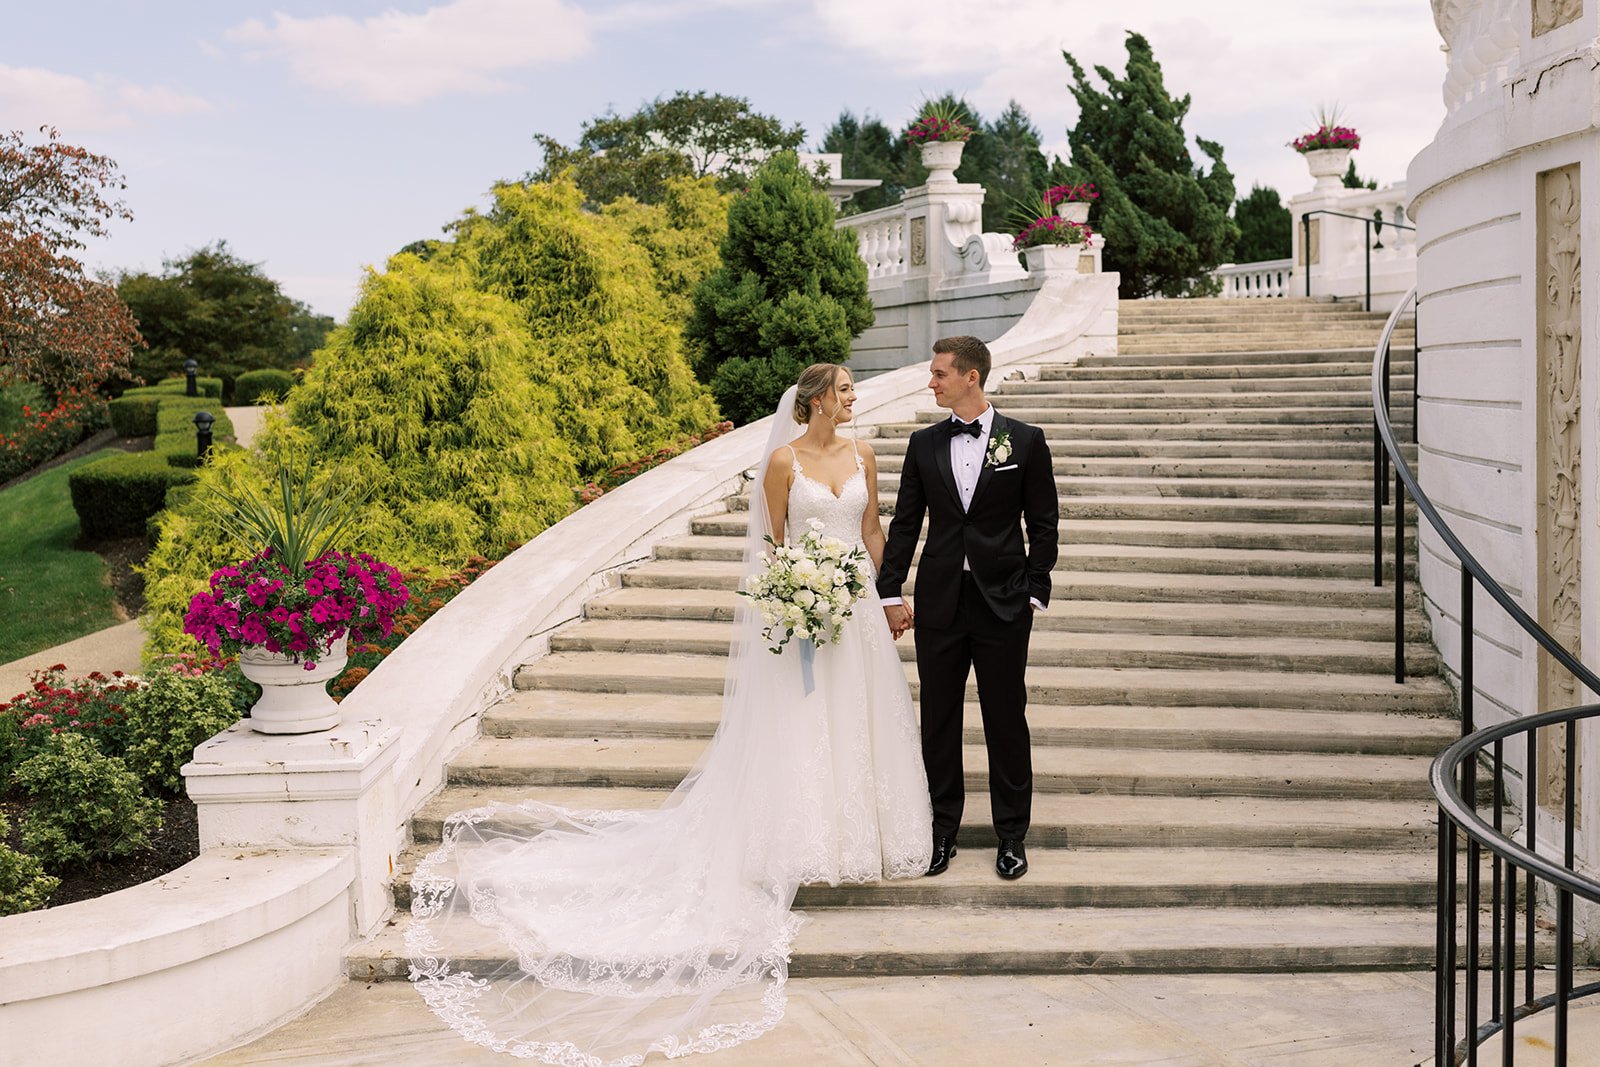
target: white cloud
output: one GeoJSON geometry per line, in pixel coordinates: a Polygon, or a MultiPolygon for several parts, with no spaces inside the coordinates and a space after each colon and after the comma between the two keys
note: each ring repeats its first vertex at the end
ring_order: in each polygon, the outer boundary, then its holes
{"type": "Polygon", "coordinates": [[[89,79],[39,68],[0,66],[0,127],[30,129],[45,125],[55,126],[72,135],[126,128],[137,124],[140,119],[207,112],[215,109],[204,99],[163,86],[140,85],[105,76],[89,79]]]}
{"type": "MultiPolygon", "coordinates": [[[[948,89],[964,94],[985,117],[995,116],[1012,97],[1023,103],[1041,129],[1046,149],[1065,153],[1065,129],[1076,120],[1076,105],[1067,88],[1071,75],[1060,54],[1067,49],[1090,73],[1099,64],[1122,76],[1126,64],[1125,30],[1137,30],[1149,39],[1170,93],[1194,97],[1185,130],[1223,143],[1243,194],[1252,180],[1275,185],[1287,196],[1309,187],[1311,181],[1287,142],[1307,128],[1318,103],[1336,102],[1364,138],[1357,168],[1388,181],[1402,179],[1409,160],[1430,140],[1444,114],[1439,94],[1445,67],[1427,4],[1378,0],[1235,0],[1221,7],[1198,8],[1189,0],[1130,0],[1108,9],[1061,5],[1060,0],[922,0],[812,0],[820,35],[830,43],[851,49],[932,94],[948,89]],[[1219,14],[1212,20],[1195,13],[1203,10],[1219,14]]],[[[892,122],[910,119],[909,112],[883,116],[892,122]]]]}
{"type": "Polygon", "coordinates": [[[344,16],[301,18],[276,13],[270,26],[254,18],[226,31],[226,39],[250,49],[252,54],[282,59],[301,83],[352,98],[382,104],[410,104],[453,93],[494,93],[510,87],[501,75],[522,68],[574,58],[590,50],[590,18],[565,0],[455,0],[414,14],[393,10],[360,20],[344,16]]]}

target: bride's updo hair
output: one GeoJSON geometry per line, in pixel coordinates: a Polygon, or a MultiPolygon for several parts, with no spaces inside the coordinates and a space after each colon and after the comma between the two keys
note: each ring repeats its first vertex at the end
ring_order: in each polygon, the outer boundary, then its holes
{"type": "Polygon", "coordinates": [[[829,363],[817,363],[809,366],[801,373],[797,381],[797,389],[794,405],[793,417],[796,422],[802,424],[808,423],[812,413],[812,401],[825,395],[835,385],[841,365],[829,363]]]}

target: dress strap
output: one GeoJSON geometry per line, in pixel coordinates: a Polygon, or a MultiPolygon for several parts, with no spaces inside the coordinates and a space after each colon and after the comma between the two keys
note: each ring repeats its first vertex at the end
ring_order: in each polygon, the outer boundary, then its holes
{"type": "Polygon", "coordinates": [[[861,453],[858,440],[852,437],[852,442],[855,454],[856,467],[858,471],[864,471],[864,462],[861,453]]]}

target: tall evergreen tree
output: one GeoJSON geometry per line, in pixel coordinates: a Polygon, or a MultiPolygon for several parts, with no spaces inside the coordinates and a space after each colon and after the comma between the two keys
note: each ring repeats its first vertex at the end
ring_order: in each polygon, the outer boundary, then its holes
{"type": "Polygon", "coordinates": [[[1140,33],[1128,32],[1126,77],[1120,78],[1103,65],[1094,69],[1107,88],[1097,90],[1072,54],[1062,53],[1075,78],[1071,90],[1080,108],[1078,123],[1068,132],[1073,164],[1058,175],[1065,180],[1094,181],[1100,193],[1090,224],[1106,236],[1105,267],[1121,273],[1121,293],[1126,299],[1157,294],[1174,297],[1206,291],[1206,274],[1231,256],[1240,231],[1228,214],[1234,198],[1234,183],[1220,144],[1197,137],[1198,148],[1212,161],[1209,171],[1195,165],[1183,127],[1192,99],[1170,97],[1148,41],[1140,33]]]}
{"type": "Polygon", "coordinates": [[[1293,222],[1291,211],[1281,203],[1279,193],[1273,188],[1253,185],[1250,194],[1237,202],[1234,211],[1234,218],[1240,230],[1240,238],[1235,250],[1235,262],[1248,263],[1288,258],[1292,253],[1292,230],[1293,222]]]}
{"type": "Polygon", "coordinates": [[[1341,180],[1344,188],[1375,190],[1379,187],[1376,179],[1364,179],[1357,171],[1353,157],[1349,162],[1347,169],[1341,180]]]}
{"type": "Polygon", "coordinates": [[[698,348],[697,369],[726,417],[743,424],[770,413],[783,392],[810,362],[847,362],[853,337],[872,324],[874,312],[867,294],[867,275],[853,232],[835,230],[833,206],[790,152],[777,155],[758,171],[748,192],[736,199],[728,211],[728,231],[721,247],[722,266],[698,285],[687,336],[698,348]]]}
{"type": "Polygon", "coordinates": [[[880,180],[881,186],[856,193],[844,206],[843,214],[853,214],[874,210],[899,202],[905,190],[906,144],[879,119],[867,112],[859,119],[846,109],[829,129],[821,142],[820,151],[841,154],[842,175],[847,178],[880,180]]]}
{"type": "Polygon", "coordinates": [[[1032,202],[1048,185],[1048,166],[1041,148],[1040,132],[1018,101],[1012,100],[997,119],[983,126],[979,135],[989,150],[983,154],[982,168],[977,175],[964,176],[964,180],[982,182],[986,191],[983,212],[983,229],[987,232],[1007,232],[1007,220],[1017,202],[1032,202]]]}

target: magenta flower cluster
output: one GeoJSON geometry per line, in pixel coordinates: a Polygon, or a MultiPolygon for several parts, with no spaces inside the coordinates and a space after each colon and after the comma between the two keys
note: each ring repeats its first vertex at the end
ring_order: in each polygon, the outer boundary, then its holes
{"type": "Polygon", "coordinates": [[[299,576],[273,558],[271,548],[240,564],[219,569],[210,577],[210,589],[192,597],[184,624],[185,632],[207,646],[213,654],[236,655],[245,648],[263,648],[270,653],[285,653],[311,671],[333,642],[346,635],[357,644],[388,636],[393,630],[395,617],[410,597],[398,569],[367,554],[331,551],[307,563],[299,576]]]}
{"type": "Polygon", "coordinates": [[[1014,248],[1018,250],[1045,244],[1071,245],[1085,243],[1093,233],[1086,224],[1076,223],[1055,215],[1039,217],[1026,226],[1014,239],[1014,248]]]}
{"type": "Polygon", "coordinates": [[[1051,187],[1045,192],[1045,200],[1052,207],[1065,202],[1073,202],[1092,201],[1098,199],[1100,195],[1094,183],[1091,182],[1073,185],[1059,185],[1051,187]]]}
{"type": "Polygon", "coordinates": [[[938,142],[968,141],[974,132],[972,128],[956,120],[943,118],[933,114],[923,116],[910,126],[905,135],[906,142],[915,145],[938,142]]]}
{"type": "Polygon", "coordinates": [[[1349,127],[1321,125],[1315,132],[1298,137],[1291,144],[1296,151],[1304,153],[1316,150],[1333,149],[1356,149],[1360,147],[1360,138],[1355,129],[1349,127]]]}

